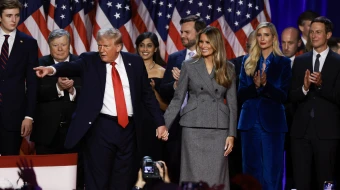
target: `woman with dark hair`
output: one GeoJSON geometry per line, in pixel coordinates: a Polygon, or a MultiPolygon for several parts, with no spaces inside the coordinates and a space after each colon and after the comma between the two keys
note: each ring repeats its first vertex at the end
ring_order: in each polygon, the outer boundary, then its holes
{"type": "Polygon", "coordinates": [[[225,184],[224,189],[229,190],[229,183],[228,156],[231,152],[234,144],[234,138],[236,135],[237,111],[236,81],[234,65],[227,61],[226,51],[221,33],[216,27],[207,27],[198,34],[198,39],[196,43],[197,50],[197,54],[190,59],[184,61],[179,80],[174,96],[164,115],[166,126],[170,128],[180,111],[180,124],[182,128],[181,166],[180,177],[180,181],[205,181],[211,186],[215,184],[225,184]],[[181,107],[186,96],[188,94],[187,104],[182,110],[181,107]]]}
{"type": "MultiPolygon", "coordinates": [[[[166,65],[164,61],[161,57],[159,49],[159,43],[157,35],[151,32],[145,32],[138,36],[135,42],[137,53],[143,58],[146,69],[150,80],[150,84],[160,105],[161,110],[165,111],[168,105],[164,102],[159,94],[159,89],[165,70],[162,66],[166,65]]],[[[145,110],[143,113],[143,125],[144,129],[143,134],[143,139],[142,152],[143,156],[149,156],[156,160],[162,160],[162,142],[157,139],[155,135],[155,130],[157,126],[155,124],[152,117],[149,112],[145,110]]]]}

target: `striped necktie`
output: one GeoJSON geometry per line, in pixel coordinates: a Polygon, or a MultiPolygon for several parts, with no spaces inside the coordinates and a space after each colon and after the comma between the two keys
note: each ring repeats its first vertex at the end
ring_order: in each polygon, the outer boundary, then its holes
{"type": "Polygon", "coordinates": [[[7,62],[8,62],[9,52],[9,45],[8,41],[9,35],[4,35],[5,39],[1,49],[0,64],[0,68],[3,72],[6,68],[7,62]]]}

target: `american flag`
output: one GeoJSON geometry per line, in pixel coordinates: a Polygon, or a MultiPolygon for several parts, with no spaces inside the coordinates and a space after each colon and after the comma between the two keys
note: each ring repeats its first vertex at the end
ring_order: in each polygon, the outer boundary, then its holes
{"type": "MultiPolygon", "coordinates": [[[[230,59],[244,54],[246,39],[250,32],[254,30],[259,23],[265,21],[270,21],[271,14],[270,11],[269,0],[50,0],[47,23],[48,28],[42,28],[45,26],[36,24],[36,20],[32,19],[27,21],[29,23],[35,22],[33,26],[38,27],[32,30],[39,31],[45,36],[42,40],[38,39],[40,49],[46,47],[46,34],[40,31],[49,31],[58,28],[63,28],[69,31],[72,36],[72,41],[73,53],[78,54],[88,50],[97,51],[97,47],[95,36],[98,30],[102,28],[114,27],[120,30],[123,35],[124,51],[135,52],[135,40],[139,34],[148,31],[156,33],[160,41],[160,49],[162,57],[166,59],[168,55],[184,48],[181,43],[180,36],[180,19],[189,15],[194,14],[203,18],[209,25],[214,26],[220,29],[225,39],[225,43],[229,60],[230,59]]],[[[32,4],[41,4],[41,0],[31,0],[32,4]]],[[[45,18],[40,5],[39,10],[42,18],[45,18]]],[[[23,2],[29,2],[29,0],[20,0],[23,2]]],[[[29,17],[22,17],[26,21],[29,17]]],[[[29,3],[28,8],[32,9],[29,3]]],[[[31,11],[32,16],[35,11],[31,11]]]]}
{"type": "Polygon", "coordinates": [[[51,32],[56,29],[65,29],[70,33],[71,37],[71,52],[75,54],[79,54],[90,50],[90,44],[92,28],[93,24],[92,24],[94,16],[95,5],[96,1],[92,0],[51,0],[50,5],[48,11],[48,18],[47,20],[48,28],[51,32]]]}

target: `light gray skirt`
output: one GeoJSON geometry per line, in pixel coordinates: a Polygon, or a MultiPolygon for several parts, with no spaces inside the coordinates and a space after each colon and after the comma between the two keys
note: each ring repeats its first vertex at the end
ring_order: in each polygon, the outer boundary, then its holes
{"type": "Polygon", "coordinates": [[[219,129],[193,128],[187,127],[183,127],[182,135],[181,156],[181,163],[180,180],[181,182],[186,181],[198,182],[201,181],[207,182],[209,186],[223,184],[225,185],[225,190],[229,190],[229,180],[228,157],[223,156],[224,152],[224,148],[227,135],[227,131],[219,129]]]}

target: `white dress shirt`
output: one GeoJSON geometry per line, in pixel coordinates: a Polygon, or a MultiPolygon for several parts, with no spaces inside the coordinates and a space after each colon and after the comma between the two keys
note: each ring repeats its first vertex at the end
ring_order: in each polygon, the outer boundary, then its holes
{"type": "MultiPolygon", "coordinates": [[[[104,95],[103,106],[100,112],[101,113],[113,116],[117,116],[116,105],[114,91],[112,80],[112,76],[111,72],[112,70],[112,66],[109,62],[106,65],[106,79],[105,90],[104,95]]],[[[117,63],[115,66],[119,74],[122,83],[125,101],[127,109],[128,115],[129,116],[133,116],[133,110],[131,96],[129,82],[127,74],[123,60],[120,53],[115,61],[117,63]]]]}
{"type": "MultiPolygon", "coordinates": [[[[58,96],[59,98],[64,96],[64,91],[59,89],[58,85],[56,82],[57,93],[58,91],[58,96]]],[[[76,90],[73,86],[74,91],[73,95],[69,93],[69,95],[70,101],[74,101],[74,100],[76,96],[76,90]]],[[[69,62],[69,56],[68,56],[64,62],[69,62]]],[[[56,64],[58,63],[54,58],[54,63],[56,64]]]]}
{"type": "Polygon", "coordinates": [[[291,61],[291,67],[292,69],[293,65],[295,59],[295,55],[289,58],[291,61]]]}
{"type": "Polygon", "coordinates": [[[186,60],[190,58],[191,58],[189,54],[191,53],[189,52],[191,52],[195,53],[192,55],[196,55],[197,54],[196,50],[192,51],[188,49],[187,50],[187,51],[185,59],[186,60]]]}
{"type": "Polygon", "coordinates": [[[5,40],[5,36],[3,35],[10,35],[8,39],[9,49],[9,56],[11,52],[11,51],[13,47],[14,42],[16,33],[16,30],[13,31],[8,34],[7,34],[4,32],[3,31],[0,26],[0,54],[1,52],[1,48],[5,40]]]}

